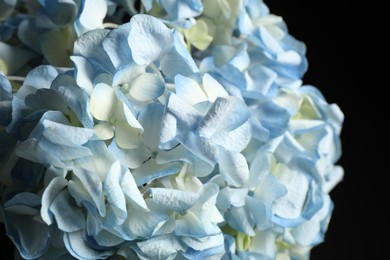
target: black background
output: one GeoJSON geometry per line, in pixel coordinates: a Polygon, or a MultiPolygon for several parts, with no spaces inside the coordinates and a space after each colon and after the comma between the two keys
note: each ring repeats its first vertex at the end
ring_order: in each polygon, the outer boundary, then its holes
{"type": "Polygon", "coordinates": [[[386,168],[388,152],[386,148],[388,129],[383,125],[388,119],[385,106],[389,103],[385,68],[383,63],[387,54],[386,50],[388,31],[384,28],[386,16],[382,14],[383,8],[374,1],[369,1],[327,0],[265,0],[272,13],[282,16],[286,22],[292,35],[306,43],[309,68],[303,83],[317,86],[323,93],[329,102],[338,104],[346,116],[342,135],[343,153],[340,163],[344,168],[345,172],[344,180],[332,191],[331,196],[336,205],[325,241],[312,251],[311,260],[334,259],[389,259],[386,246],[386,230],[389,224],[384,210],[388,207],[386,190],[389,185],[384,178],[389,172],[386,168]]]}
{"type": "MultiPolygon", "coordinates": [[[[387,83],[384,64],[386,52],[386,42],[383,37],[388,34],[383,28],[385,16],[381,15],[381,10],[385,10],[372,1],[359,4],[355,1],[339,0],[265,0],[272,13],[282,16],[286,22],[292,35],[306,43],[308,50],[309,70],[304,78],[304,83],[314,85],[321,89],[328,101],[339,105],[346,116],[342,137],[343,145],[343,156],[339,163],[345,168],[345,180],[338,185],[331,195],[335,204],[335,208],[325,242],[312,251],[312,260],[333,259],[388,259],[385,246],[387,222],[385,211],[388,204],[385,192],[387,183],[382,177],[389,173],[386,159],[387,128],[383,125],[388,119],[385,107],[389,100],[386,95],[387,83]]],[[[4,235],[4,230],[0,228],[0,246],[2,259],[11,259],[12,246],[4,235]]]]}

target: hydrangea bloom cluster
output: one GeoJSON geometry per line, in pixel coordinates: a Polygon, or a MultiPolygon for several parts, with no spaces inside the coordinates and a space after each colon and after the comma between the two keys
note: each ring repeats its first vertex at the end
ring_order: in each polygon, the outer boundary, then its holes
{"type": "Polygon", "coordinates": [[[272,15],[262,0],[144,0],[140,2],[92,0],[20,1],[0,0],[0,179],[1,219],[19,254],[25,259],[101,259],[120,257],[130,259],[308,259],[312,247],[323,241],[333,207],[328,193],[342,179],[343,169],[335,164],[340,156],[340,133],[344,116],[337,105],[329,104],[315,87],[302,85],[301,79],[307,68],[304,44],[290,36],[282,18],[272,15]],[[114,21],[130,16],[130,21],[106,30],[104,24],[107,15],[114,21]],[[61,63],[68,58],[74,64],[61,63]],[[20,84],[14,82],[25,76],[20,84]]]}

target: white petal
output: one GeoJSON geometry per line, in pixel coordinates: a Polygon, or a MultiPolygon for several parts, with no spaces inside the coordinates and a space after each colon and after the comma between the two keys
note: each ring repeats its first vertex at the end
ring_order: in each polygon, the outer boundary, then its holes
{"type": "Polygon", "coordinates": [[[130,172],[131,171],[127,170],[124,175],[122,180],[121,187],[123,191],[126,196],[130,201],[132,205],[136,207],[145,211],[148,211],[148,208],[143,197],[138,188],[133,176],[130,172]]]}
{"type": "Polygon", "coordinates": [[[194,105],[195,104],[203,101],[207,101],[207,97],[197,82],[191,78],[185,77],[179,74],[175,78],[175,86],[176,94],[180,99],[184,101],[190,105],[194,105]]]}
{"type": "Polygon", "coordinates": [[[219,168],[220,172],[227,182],[228,184],[236,187],[240,187],[244,185],[247,181],[249,177],[249,171],[248,164],[245,158],[241,153],[233,152],[228,151],[224,149],[220,149],[218,158],[219,168]]]}
{"type": "Polygon", "coordinates": [[[213,77],[206,73],[206,74],[203,75],[203,86],[205,92],[206,92],[209,101],[213,102],[219,97],[226,97],[229,95],[228,94],[221,84],[213,78],[213,77]]]}
{"type": "Polygon", "coordinates": [[[92,93],[90,103],[90,107],[92,115],[98,120],[109,121],[112,117],[116,108],[116,104],[117,100],[113,88],[103,83],[101,83],[96,85],[92,93]]]}
{"type": "Polygon", "coordinates": [[[307,178],[304,174],[289,170],[288,168],[284,166],[279,164],[274,171],[274,173],[278,178],[281,183],[287,188],[287,194],[284,196],[276,200],[273,205],[272,210],[277,216],[288,219],[295,219],[300,217],[305,203],[309,188],[309,183],[307,178]]]}
{"type": "Polygon", "coordinates": [[[139,129],[131,127],[127,122],[121,121],[120,122],[116,122],[114,126],[115,128],[115,138],[118,145],[120,147],[124,149],[135,149],[140,147],[143,143],[141,132],[139,129]]]}
{"type": "Polygon", "coordinates": [[[195,204],[199,197],[197,193],[182,191],[172,189],[162,188],[151,188],[151,194],[154,201],[160,205],[164,206],[177,212],[181,212],[185,211],[191,207],[195,204]]]}

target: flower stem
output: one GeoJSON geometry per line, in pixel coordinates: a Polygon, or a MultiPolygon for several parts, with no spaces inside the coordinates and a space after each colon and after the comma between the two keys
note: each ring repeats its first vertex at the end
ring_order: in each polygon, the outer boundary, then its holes
{"type": "Polygon", "coordinates": [[[114,23],[103,23],[102,26],[103,29],[114,29],[119,27],[119,25],[114,23]]]}

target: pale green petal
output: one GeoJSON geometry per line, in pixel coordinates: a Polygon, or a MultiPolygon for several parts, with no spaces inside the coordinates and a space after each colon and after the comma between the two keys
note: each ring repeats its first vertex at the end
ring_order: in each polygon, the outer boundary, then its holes
{"type": "Polygon", "coordinates": [[[213,37],[208,34],[208,25],[202,20],[197,20],[197,23],[189,29],[184,32],[187,42],[191,44],[200,50],[205,50],[211,43],[213,39],[213,37]]]}
{"type": "Polygon", "coordinates": [[[100,139],[105,140],[111,139],[114,135],[114,132],[112,124],[108,123],[101,123],[103,124],[98,124],[94,126],[94,131],[95,129],[96,134],[100,139]]]}

